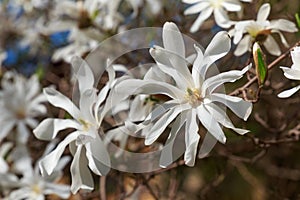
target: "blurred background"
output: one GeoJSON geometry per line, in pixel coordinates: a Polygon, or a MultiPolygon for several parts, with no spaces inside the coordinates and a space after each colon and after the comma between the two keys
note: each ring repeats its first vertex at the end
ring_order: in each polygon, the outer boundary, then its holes
{"type": "MultiPolygon", "coordinates": [[[[300,144],[299,140],[300,132],[300,97],[299,92],[288,99],[277,99],[277,94],[283,90],[298,85],[296,81],[292,82],[285,78],[279,66],[291,66],[292,62],[288,54],[268,74],[268,78],[258,101],[254,103],[254,109],[247,123],[229,113],[231,119],[236,126],[251,130],[245,137],[239,136],[225,128],[227,139],[226,145],[218,144],[206,158],[197,159],[195,167],[184,166],[181,158],[167,169],[147,174],[131,174],[113,170],[105,177],[100,178],[95,176],[95,190],[89,193],[81,191],[69,199],[100,199],[101,185],[105,183],[105,193],[107,199],[220,199],[228,200],[239,199],[247,200],[281,199],[300,199],[300,144]]],[[[178,0],[111,0],[111,4],[104,0],[88,0],[84,1],[60,0],[0,0],[0,50],[1,76],[7,71],[16,71],[27,78],[36,73],[43,87],[55,85],[58,90],[67,96],[71,96],[73,86],[70,63],[72,56],[77,55],[85,58],[101,41],[123,31],[139,27],[162,27],[166,21],[172,21],[177,24],[181,32],[191,37],[205,48],[213,36],[223,28],[216,25],[213,17],[208,18],[198,32],[191,34],[189,30],[197,15],[184,16],[183,12],[189,6],[178,0]],[[102,5],[101,9],[93,4],[98,2],[102,5]]],[[[287,19],[296,23],[295,13],[300,13],[300,0],[253,0],[252,3],[243,3],[242,19],[255,19],[258,8],[264,3],[269,2],[272,7],[269,19],[287,19]]],[[[224,71],[243,68],[247,62],[252,62],[252,56],[249,52],[237,58],[233,53],[235,48],[233,44],[232,51],[226,57],[216,63],[220,71],[224,71]]],[[[118,62],[130,68],[147,61],[150,57],[147,51],[140,51],[120,58],[118,62]]],[[[28,144],[33,160],[36,161],[45,149],[46,143],[39,141],[31,134],[28,144]]],[[[226,92],[230,93],[247,82],[247,78],[255,76],[254,71],[235,84],[226,85],[226,92]]],[[[145,147],[138,147],[142,143],[130,137],[127,148],[142,152],[150,150],[145,147]]],[[[291,48],[300,40],[300,32],[284,34],[291,48]]],[[[58,117],[65,117],[65,112],[48,105],[48,115],[58,117]]],[[[246,92],[249,99],[253,98],[258,86],[254,83],[246,92]]],[[[67,166],[61,183],[70,184],[69,166],[67,166]]],[[[266,53],[267,64],[274,61],[277,57],[266,53]]],[[[229,13],[230,18],[237,21],[241,19],[236,13],[229,13]]],[[[282,53],[290,50],[281,44],[282,53]]],[[[47,199],[60,199],[51,194],[47,199]]],[[[280,37],[274,36],[278,42],[280,37]]]]}

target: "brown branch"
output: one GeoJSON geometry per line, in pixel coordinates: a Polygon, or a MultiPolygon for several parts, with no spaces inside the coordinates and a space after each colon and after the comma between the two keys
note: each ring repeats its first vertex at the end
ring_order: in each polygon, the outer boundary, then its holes
{"type": "MultiPolygon", "coordinates": [[[[292,49],[300,44],[300,41],[299,41],[287,51],[277,58],[271,63],[268,66],[268,70],[270,70],[285,58],[290,54],[290,52],[292,49]]],[[[257,81],[257,76],[256,76],[251,79],[244,85],[242,87],[238,88],[229,94],[229,95],[234,96],[239,95],[241,93],[247,88],[257,81]]]]}
{"type": "Polygon", "coordinates": [[[106,186],[106,176],[100,176],[100,189],[99,193],[100,191],[100,196],[101,200],[106,200],[106,188],[105,190],[106,186]]]}

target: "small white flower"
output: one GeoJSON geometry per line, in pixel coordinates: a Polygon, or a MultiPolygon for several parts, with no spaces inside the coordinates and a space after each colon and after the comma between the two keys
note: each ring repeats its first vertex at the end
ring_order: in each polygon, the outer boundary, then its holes
{"type": "Polygon", "coordinates": [[[81,188],[91,190],[93,189],[93,179],[90,170],[91,170],[98,175],[105,175],[110,170],[110,158],[103,142],[99,134],[101,131],[100,126],[104,116],[111,108],[112,104],[106,104],[102,105],[107,96],[110,89],[114,84],[115,80],[114,70],[108,66],[107,70],[109,75],[109,81],[98,94],[94,86],[94,75],[87,63],[79,58],[75,57],[72,61],[73,67],[78,70],[76,74],[78,80],[79,90],[79,105],[78,107],[69,99],[54,89],[50,88],[45,88],[44,93],[50,103],[54,106],[66,110],[74,119],[58,119],[50,118],[43,120],[34,131],[36,137],[43,140],[49,140],[54,139],[59,131],[69,128],[76,129],[71,133],[62,141],[58,145],[56,149],[42,159],[40,163],[42,174],[51,174],[58,162],[66,147],[69,145],[70,150],[74,157],[71,166],[72,183],[71,188],[72,193],[76,193],[81,188]]]}
{"type": "Polygon", "coordinates": [[[18,74],[11,72],[6,72],[3,77],[1,83],[2,89],[0,92],[0,112],[2,113],[0,117],[0,124],[1,128],[0,133],[0,141],[7,136],[13,129],[15,126],[17,129],[17,137],[14,138],[18,141],[16,142],[26,143],[30,134],[30,133],[26,125],[33,129],[38,125],[38,121],[34,118],[42,115],[46,113],[46,107],[42,103],[46,101],[45,97],[40,93],[40,86],[38,78],[34,75],[28,80],[24,77],[18,74]]]}
{"type": "Polygon", "coordinates": [[[252,104],[238,97],[233,97],[215,91],[218,87],[227,82],[233,82],[242,77],[248,70],[250,65],[240,71],[236,70],[222,73],[212,77],[206,78],[206,73],[209,68],[214,62],[227,54],[230,49],[230,38],[226,32],[220,32],[214,37],[204,53],[195,45],[197,56],[193,64],[192,73],[189,71],[186,60],[185,49],[183,38],[177,27],[174,23],[165,23],[163,30],[163,40],[164,48],[156,47],[150,49],[150,53],[155,60],[160,70],[172,77],[176,84],[174,85],[161,81],[151,79],[147,80],[131,79],[125,80],[116,86],[116,91],[130,94],[163,94],[172,99],[164,103],[153,110],[146,120],[154,123],[146,137],[145,144],[150,145],[160,136],[170,123],[174,120],[167,142],[169,148],[164,148],[162,152],[161,166],[164,167],[172,163],[172,147],[177,134],[182,127],[185,127],[185,141],[186,149],[184,159],[186,164],[192,166],[194,165],[198,143],[200,139],[200,135],[198,134],[199,122],[208,130],[201,149],[198,156],[204,156],[210,151],[217,141],[217,140],[225,144],[226,138],[219,123],[228,128],[230,128],[240,134],[244,134],[249,131],[243,129],[235,128],[226,114],[218,105],[220,103],[231,109],[237,116],[246,120],[252,111],[252,104]]]}
{"type": "MultiPolygon", "coordinates": [[[[237,12],[241,11],[242,7],[240,2],[238,1],[240,0],[182,0],[183,3],[192,4],[189,8],[187,8],[184,12],[185,15],[195,14],[200,12],[199,16],[198,17],[190,29],[190,32],[194,32],[198,31],[203,22],[206,20],[213,14],[217,25],[223,28],[229,28],[233,23],[229,18],[227,14],[228,11],[233,12],[237,12]]],[[[245,2],[251,2],[251,0],[242,0],[245,2]]]]}
{"type": "MultiPolygon", "coordinates": [[[[19,166],[18,168],[22,170],[22,177],[18,178],[15,174],[9,173],[5,176],[4,176],[6,183],[3,183],[5,188],[11,191],[6,199],[11,200],[20,200],[24,199],[33,200],[39,199],[41,200],[45,199],[45,196],[51,194],[55,194],[64,199],[68,198],[70,195],[70,186],[56,183],[61,179],[63,174],[62,170],[69,160],[69,157],[63,157],[60,161],[58,165],[54,170],[54,173],[50,176],[41,176],[39,172],[38,164],[37,163],[33,169],[32,166],[32,161],[27,150],[26,146],[21,145],[16,147],[15,152],[12,158],[14,165],[19,166]]],[[[54,147],[54,143],[50,143],[47,147],[45,153],[47,153],[54,147]]]]}
{"type": "Polygon", "coordinates": [[[234,53],[236,56],[240,56],[247,52],[247,51],[251,51],[252,44],[257,41],[265,47],[271,55],[280,56],[281,52],[280,48],[275,40],[271,34],[274,33],[278,33],[281,39],[281,42],[287,47],[289,46],[281,31],[290,32],[295,32],[298,30],[293,22],[284,19],[272,20],[271,21],[267,20],[271,9],[270,4],[266,3],[261,6],[257,14],[257,20],[249,20],[241,21],[236,23],[234,29],[230,30],[230,35],[234,36],[233,42],[238,45],[234,53]]]}
{"type": "MultiPolygon", "coordinates": [[[[285,78],[286,77],[292,80],[300,80],[300,47],[298,46],[291,51],[291,55],[293,64],[292,64],[291,68],[283,67],[280,68],[284,71],[285,78]]],[[[283,98],[287,98],[291,96],[295,93],[300,89],[300,85],[297,86],[291,89],[284,91],[279,94],[278,93],[278,97],[283,98]]]]}

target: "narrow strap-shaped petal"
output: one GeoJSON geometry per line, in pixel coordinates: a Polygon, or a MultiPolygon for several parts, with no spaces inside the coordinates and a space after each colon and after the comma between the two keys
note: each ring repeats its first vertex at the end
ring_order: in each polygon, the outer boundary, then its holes
{"type": "Polygon", "coordinates": [[[219,8],[214,9],[214,14],[215,20],[218,26],[222,27],[223,28],[231,28],[229,27],[233,24],[232,23],[228,16],[226,11],[222,8],[221,7],[219,8]]]}
{"type": "Polygon", "coordinates": [[[205,96],[207,92],[208,93],[211,93],[218,87],[223,84],[227,82],[234,82],[239,79],[243,77],[243,76],[252,66],[252,64],[250,64],[241,70],[233,70],[226,72],[224,72],[209,78],[205,80],[202,86],[201,93],[202,91],[202,96],[205,96]]]}
{"type": "Polygon", "coordinates": [[[197,108],[197,112],[198,118],[202,124],[207,130],[210,133],[219,141],[222,143],[224,143],[226,142],[226,138],[222,130],[222,129],[218,123],[213,117],[207,110],[203,105],[201,105],[197,108]]]}
{"type": "Polygon", "coordinates": [[[56,107],[61,108],[67,111],[73,118],[77,119],[79,116],[79,110],[70,99],[65,96],[56,90],[52,88],[44,88],[44,90],[43,91],[47,99],[52,105],[56,107]]]}
{"type": "Polygon", "coordinates": [[[252,103],[245,101],[241,98],[239,97],[235,97],[224,94],[216,93],[214,93],[210,95],[211,100],[219,102],[225,105],[239,117],[245,120],[246,121],[252,111],[252,103]]]}
{"type": "Polygon", "coordinates": [[[71,193],[76,194],[79,189],[92,190],[94,189],[94,183],[93,178],[90,172],[88,167],[88,163],[87,159],[85,155],[85,147],[84,149],[82,145],[78,145],[77,149],[70,167],[72,181],[71,186],[71,193]]]}
{"type": "Polygon", "coordinates": [[[192,76],[194,81],[195,87],[199,87],[202,83],[204,75],[205,74],[201,74],[201,69],[203,66],[203,55],[202,51],[198,46],[194,45],[195,51],[196,49],[197,54],[196,58],[193,64],[192,71],[192,76]]]}
{"type": "Polygon", "coordinates": [[[124,93],[128,95],[139,94],[163,94],[168,96],[174,99],[183,99],[185,94],[183,91],[167,83],[163,82],[148,80],[130,79],[122,81],[120,84],[117,85],[115,89],[117,93],[124,93]]]}
{"type": "Polygon", "coordinates": [[[88,159],[89,166],[90,168],[95,174],[103,176],[107,174],[110,170],[110,165],[111,167],[110,161],[110,157],[107,150],[105,145],[101,138],[100,138],[99,134],[96,134],[96,138],[91,141],[86,146],[86,155],[88,159]]]}
{"type": "Polygon", "coordinates": [[[198,154],[198,158],[203,158],[207,156],[208,154],[213,148],[217,142],[217,139],[209,132],[208,131],[204,137],[204,139],[201,146],[198,154]]]}
{"type": "Polygon", "coordinates": [[[209,18],[213,12],[213,8],[211,7],[207,7],[207,9],[204,9],[199,15],[191,27],[190,30],[191,33],[194,33],[199,30],[199,29],[205,20],[209,18]]]}
{"type": "Polygon", "coordinates": [[[95,118],[94,107],[97,99],[96,90],[97,89],[91,88],[93,89],[88,89],[84,91],[81,95],[80,102],[79,101],[80,106],[81,118],[82,116],[83,120],[91,122],[95,122],[95,118]]]}
{"type": "Polygon", "coordinates": [[[47,195],[54,194],[64,199],[66,199],[70,197],[70,186],[61,184],[50,183],[46,182],[45,185],[44,194],[47,195]]]}
{"type": "Polygon", "coordinates": [[[59,160],[63,153],[67,145],[73,141],[78,137],[78,132],[74,132],[70,134],[64,139],[64,140],[60,142],[56,148],[49,154],[42,159],[39,163],[39,165],[42,175],[48,175],[52,174],[53,171],[57,165],[59,160]]]}
{"type": "Polygon", "coordinates": [[[270,13],[271,7],[269,3],[266,3],[262,5],[259,10],[257,14],[257,21],[263,21],[267,20],[268,17],[270,13]]]}
{"type": "Polygon", "coordinates": [[[10,121],[1,121],[0,124],[1,127],[0,132],[0,141],[1,141],[6,137],[16,124],[17,123],[13,120],[8,120],[10,121]]]}
{"type": "Polygon", "coordinates": [[[251,36],[247,34],[248,35],[245,35],[239,43],[234,52],[235,57],[236,56],[240,56],[242,55],[251,49],[251,45],[252,39],[251,41],[251,36]]]}
{"type": "Polygon", "coordinates": [[[300,70],[298,70],[286,67],[280,67],[284,72],[284,76],[288,78],[288,79],[295,80],[300,80],[300,70]]]}
{"type": "Polygon", "coordinates": [[[175,161],[173,154],[174,151],[173,148],[175,141],[177,135],[180,130],[186,121],[186,112],[183,112],[178,116],[172,125],[171,130],[164,147],[163,148],[161,153],[160,162],[160,166],[163,168],[165,168],[171,164],[175,161]]]}
{"type": "Polygon", "coordinates": [[[179,30],[175,23],[170,22],[166,22],[163,27],[163,31],[162,35],[163,39],[163,45],[166,50],[171,52],[185,59],[185,47],[183,38],[180,31],[179,30]]]}
{"type": "Polygon", "coordinates": [[[275,40],[271,35],[268,35],[268,36],[264,43],[263,44],[269,53],[273,55],[278,56],[281,54],[281,51],[279,46],[275,40]]]}
{"type": "Polygon", "coordinates": [[[298,30],[295,23],[292,22],[288,20],[284,19],[277,19],[279,20],[274,20],[270,21],[270,26],[269,26],[266,28],[272,29],[276,29],[281,31],[290,32],[297,32],[298,30]]]}
{"type": "Polygon", "coordinates": [[[209,5],[209,2],[199,2],[199,3],[192,5],[189,7],[184,11],[184,15],[188,15],[195,14],[201,12],[209,7],[210,3],[209,5]]]}
{"type": "Polygon", "coordinates": [[[204,71],[200,74],[204,74],[205,75],[207,70],[211,65],[213,63],[219,59],[223,57],[230,51],[231,45],[231,41],[229,36],[227,32],[225,31],[220,31],[215,35],[210,43],[206,49],[204,55],[204,64],[202,64],[207,66],[200,69],[204,71]]]}
{"type": "Polygon", "coordinates": [[[193,83],[191,74],[187,66],[187,62],[185,58],[181,56],[162,48],[158,46],[154,46],[156,47],[150,49],[150,51],[149,51],[151,55],[157,63],[157,65],[160,69],[161,70],[170,76],[173,77],[176,83],[179,88],[186,88],[190,86],[193,83]]]}
{"type": "Polygon", "coordinates": [[[221,4],[227,11],[236,12],[240,11],[242,8],[241,4],[237,1],[223,1],[221,4]]]}
{"type": "Polygon", "coordinates": [[[197,153],[197,149],[200,138],[200,136],[198,132],[199,129],[197,121],[197,113],[196,109],[192,109],[187,115],[186,125],[185,130],[185,140],[186,150],[184,156],[184,160],[186,165],[190,166],[194,166],[197,153]]]}
{"type": "Polygon", "coordinates": [[[228,117],[225,110],[223,110],[218,106],[212,103],[208,104],[205,105],[205,106],[207,109],[216,120],[225,127],[231,129],[239,134],[243,135],[249,132],[248,130],[237,128],[233,125],[231,121],[228,117]]]}
{"type": "Polygon", "coordinates": [[[58,132],[65,129],[70,128],[80,129],[81,127],[75,120],[69,119],[60,119],[48,118],[44,120],[33,130],[34,135],[39,139],[42,140],[50,140],[54,139],[57,135],[58,132]]]}
{"type": "Polygon", "coordinates": [[[300,85],[297,86],[291,89],[287,90],[284,91],[278,94],[278,97],[281,98],[287,98],[291,96],[297,92],[300,88],[300,85]]]}
{"type": "Polygon", "coordinates": [[[150,131],[148,135],[146,135],[145,141],[145,145],[151,145],[162,133],[173,120],[177,117],[179,113],[189,108],[190,106],[186,104],[182,105],[179,105],[170,110],[161,117],[153,126],[150,131]]]}

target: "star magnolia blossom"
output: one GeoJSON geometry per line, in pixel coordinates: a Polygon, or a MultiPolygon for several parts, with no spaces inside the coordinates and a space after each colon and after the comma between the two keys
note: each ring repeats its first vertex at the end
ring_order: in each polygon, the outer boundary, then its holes
{"type": "Polygon", "coordinates": [[[290,32],[295,32],[298,30],[293,22],[283,19],[273,20],[269,21],[267,19],[270,13],[270,8],[271,10],[270,4],[266,3],[261,6],[257,14],[257,20],[249,20],[241,21],[236,23],[234,28],[229,33],[234,36],[233,42],[238,45],[234,53],[236,56],[240,56],[247,52],[247,51],[251,51],[252,44],[256,41],[263,45],[268,51],[271,55],[280,56],[281,52],[280,48],[275,40],[271,34],[274,33],[278,33],[280,37],[283,44],[287,47],[289,46],[281,31],[290,32]]]}
{"type": "MultiPolygon", "coordinates": [[[[223,104],[232,110],[237,116],[246,120],[252,111],[252,104],[238,97],[230,96],[214,91],[225,82],[233,82],[242,77],[248,70],[250,65],[240,71],[236,70],[225,72],[206,79],[206,73],[209,68],[214,62],[228,53],[230,49],[230,39],[226,32],[219,32],[212,40],[203,54],[199,47],[195,46],[197,56],[193,64],[192,73],[189,71],[185,57],[185,48],[183,38],[177,27],[174,23],[166,23],[163,28],[163,40],[164,48],[156,47],[150,49],[150,53],[161,70],[173,78],[176,84],[174,85],[161,81],[151,79],[147,80],[131,79],[125,80],[115,87],[117,92],[127,91],[128,95],[135,94],[163,94],[168,96],[172,99],[154,109],[146,120],[155,122],[145,139],[145,144],[150,145],[160,136],[167,127],[174,120],[167,142],[169,147],[173,144],[177,134],[182,127],[185,127],[185,142],[186,148],[184,158],[186,164],[190,166],[194,166],[197,148],[200,138],[198,133],[199,127],[199,121],[208,131],[205,137],[204,142],[198,155],[203,156],[207,154],[218,140],[225,144],[226,138],[219,123],[228,128],[230,128],[240,134],[244,134],[249,131],[234,127],[230,120],[218,104],[219,103],[223,104]]],[[[168,147],[162,151],[162,157],[167,158],[172,157],[172,153],[168,147]]],[[[162,159],[160,164],[163,168],[172,163],[172,160],[162,159]]]]}
{"type": "MultiPolygon", "coordinates": [[[[285,77],[292,80],[300,80],[300,46],[296,47],[291,51],[291,55],[293,64],[290,68],[285,67],[281,67],[281,68],[284,72],[285,77]]],[[[284,91],[277,95],[281,98],[286,98],[291,96],[295,93],[300,89],[300,85],[297,86],[291,89],[284,91]]]]}
{"type": "MultiPolygon", "coordinates": [[[[57,183],[62,177],[63,173],[63,169],[65,165],[69,162],[69,157],[63,157],[58,164],[58,166],[54,169],[54,173],[50,176],[41,176],[39,172],[38,164],[37,163],[33,169],[32,164],[32,160],[29,156],[26,146],[17,146],[13,157],[13,161],[14,165],[18,165],[21,170],[22,168],[22,178],[18,178],[15,174],[9,173],[0,178],[4,178],[6,182],[3,186],[9,191],[11,191],[5,199],[8,200],[20,200],[24,199],[33,200],[42,200],[46,199],[45,195],[54,194],[61,198],[66,199],[70,196],[70,187],[67,185],[57,183]]],[[[46,153],[53,148],[54,144],[50,143],[47,147],[45,153],[46,153]]],[[[0,183],[1,186],[1,180],[0,183]]]]}
{"type": "Polygon", "coordinates": [[[63,153],[65,148],[69,145],[71,153],[73,154],[74,158],[71,165],[71,171],[72,181],[71,190],[74,194],[81,188],[91,190],[93,189],[93,179],[88,167],[97,175],[105,175],[110,170],[110,161],[108,153],[102,140],[99,135],[100,129],[100,125],[105,114],[111,108],[106,104],[102,105],[108,93],[110,88],[114,83],[114,71],[109,67],[107,69],[109,76],[109,81],[103,89],[97,94],[96,89],[93,87],[94,83],[94,77],[92,72],[87,63],[82,60],[77,61],[80,58],[73,58],[73,67],[80,70],[76,73],[78,81],[80,97],[79,100],[79,107],[75,106],[72,101],[54,89],[50,88],[44,89],[44,93],[50,103],[56,107],[66,110],[74,119],[56,119],[50,118],[43,120],[34,131],[35,136],[40,139],[47,140],[54,139],[59,131],[69,128],[75,129],[75,131],[71,133],[62,141],[58,144],[57,148],[40,161],[40,167],[43,174],[51,174],[57,164],[59,159],[63,153]],[[82,63],[81,67],[75,66],[80,63],[82,63]]]}
{"type": "MultiPolygon", "coordinates": [[[[198,31],[204,21],[210,17],[213,12],[215,20],[217,24],[217,25],[223,28],[229,28],[233,23],[229,18],[227,14],[227,11],[233,12],[237,12],[241,11],[242,7],[240,2],[237,0],[182,0],[183,3],[192,4],[191,6],[184,11],[184,14],[187,15],[195,14],[200,12],[199,16],[198,17],[190,29],[190,32],[194,32],[198,31]]],[[[240,0],[246,2],[250,2],[253,0],[240,0]]]]}
{"type": "Polygon", "coordinates": [[[40,86],[38,78],[34,75],[28,80],[24,77],[15,73],[10,72],[6,72],[3,77],[1,83],[2,89],[0,92],[0,124],[1,128],[0,133],[0,142],[16,127],[17,132],[17,136],[16,138],[17,142],[26,143],[30,134],[31,134],[26,126],[27,125],[33,129],[38,125],[38,121],[34,118],[42,115],[46,113],[46,107],[42,103],[46,101],[45,97],[40,93],[40,86]]]}

